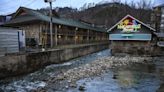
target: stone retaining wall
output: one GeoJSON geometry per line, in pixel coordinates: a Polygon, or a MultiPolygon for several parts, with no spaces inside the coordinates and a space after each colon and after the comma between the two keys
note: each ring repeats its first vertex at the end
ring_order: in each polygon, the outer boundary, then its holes
{"type": "Polygon", "coordinates": [[[10,76],[14,76],[24,74],[31,72],[32,72],[43,67],[47,65],[61,63],[65,62],[73,58],[74,58],[85,55],[95,52],[103,50],[109,48],[109,44],[107,43],[96,44],[83,46],[82,46],[74,48],[63,49],[55,50],[48,51],[42,52],[29,53],[21,55],[11,55],[0,57],[0,79],[5,78],[10,76]]]}
{"type": "Polygon", "coordinates": [[[121,53],[123,54],[127,53],[125,54],[133,55],[137,55],[141,56],[143,55],[152,56],[161,55],[162,48],[160,48],[156,46],[155,45],[148,42],[144,42],[134,41],[135,42],[128,41],[122,42],[124,41],[120,42],[122,41],[114,41],[116,42],[112,42],[110,47],[112,50],[112,55],[120,55],[121,53]]]}

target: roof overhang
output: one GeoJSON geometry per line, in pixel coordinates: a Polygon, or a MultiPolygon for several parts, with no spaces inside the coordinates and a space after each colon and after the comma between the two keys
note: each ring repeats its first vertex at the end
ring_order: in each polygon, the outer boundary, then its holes
{"type": "MultiPolygon", "coordinates": [[[[50,22],[50,17],[39,12],[38,11],[23,7],[20,7],[15,14],[12,20],[4,24],[5,25],[16,25],[22,23],[27,23],[29,22],[38,20],[46,22],[50,22]],[[26,18],[17,18],[17,15],[22,11],[23,11],[29,14],[30,16],[26,18]]],[[[52,21],[54,24],[64,25],[72,27],[85,29],[92,30],[100,32],[109,33],[103,28],[101,28],[90,25],[87,25],[81,22],[76,20],[70,19],[58,18],[54,17],[53,16],[52,21]]]]}

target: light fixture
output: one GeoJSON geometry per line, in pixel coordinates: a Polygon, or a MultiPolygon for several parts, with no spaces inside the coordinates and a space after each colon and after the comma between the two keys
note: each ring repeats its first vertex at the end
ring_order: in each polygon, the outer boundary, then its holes
{"type": "Polygon", "coordinates": [[[75,39],[78,39],[78,36],[75,36],[75,39]]]}
{"type": "Polygon", "coordinates": [[[61,35],[59,35],[58,38],[61,38],[61,35]]]}
{"type": "Polygon", "coordinates": [[[77,32],[78,28],[78,27],[76,27],[75,29],[77,32]]]}
{"type": "Polygon", "coordinates": [[[59,30],[61,27],[61,25],[59,25],[59,30]]]}

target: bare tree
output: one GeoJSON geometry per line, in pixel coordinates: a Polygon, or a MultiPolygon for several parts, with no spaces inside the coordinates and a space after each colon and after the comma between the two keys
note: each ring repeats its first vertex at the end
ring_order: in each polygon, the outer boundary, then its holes
{"type": "Polygon", "coordinates": [[[113,3],[120,3],[122,1],[120,0],[112,0],[113,3]]]}
{"type": "Polygon", "coordinates": [[[136,5],[133,0],[130,5],[131,6],[129,7],[136,8],[136,5]]]}
{"type": "Polygon", "coordinates": [[[80,7],[81,12],[82,11],[86,9],[87,9],[88,6],[86,2],[82,7],[80,7]]]}
{"type": "Polygon", "coordinates": [[[151,9],[154,3],[152,0],[139,0],[141,1],[137,2],[137,5],[139,9],[151,9]]]}

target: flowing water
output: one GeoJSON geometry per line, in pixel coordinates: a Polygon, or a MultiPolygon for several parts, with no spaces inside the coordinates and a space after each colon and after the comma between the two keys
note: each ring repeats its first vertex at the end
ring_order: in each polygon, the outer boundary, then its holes
{"type": "MultiPolygon", "coordinates": [[[[146,64],[137,63],[133,65],[127,66],[116,67],[111,69],[107,72],[98,76],[82,79],[78,81],[77,82],[77,87],[75,88],[69,88],[63,91],[66,92],[82,92],[80,91],[89,92],[156,92],[164,81],[164,57],[155,57],[152,63],[146,64]],[[83,89],[84,90],[79,90],[80,85],[81,87],[82,85],[83,89]]],[[[111,55],[109,50],[105,50],[96,53],[81,57],[74,59],[62,64],[56,64],[50,65],[33,73],[27,75],[11,78],[6,79],[0,81],[0,92],[14,92],[12,91],[19,92],[28,92],[34,89],[43,87],[47,85],[44,81],[48,79],[53,77],[61,72],[67,71],[69,69],[80,66],[80,65],[88,63],[93,61],[99,58],[112,56],[111,55]]]]}
{"type": "Polygon", "coordinates": [[[80,66],[80,65],[88,63],[93,61],[99,58],[111,56],[110,51],[111,50],[106,50],[102,51],[88,55],[84,56],[74,59],[62,64],[56,64],[50,65],[33,73],[27,75],[11,78],[9,78],[4,80],[0,80],[0,92],[2,91],[7,92],[14,92],[12,91],[21,92],[28,92],[32,90],[37,88],[46,86],[46,82],[45,84],[44,80],[52,77],[60,73],[61,72],[63,72],[69,69],[80,66]]]}
{"type": "MultiPolygon", "coordinates": [[[[67,92],[81,92],[81,90],[79,90],[80,86],[84,88],[82,90],[85,92],[157,92],[161,85],[161,88],[164,88],[162,85],[164,82],[164,57],[156,57],[152,63],[146,64],[136,64],[138,63],[128,66],[123,66],[114,68],[108,71],[107,73],[94,77],[82,79],[78,81],[77,82],[78,87],[76,88],[71,88],[66,91],[67,92]]],[[[164,92],[164,90],[160,91],[158,92],[164,92]]]]}

